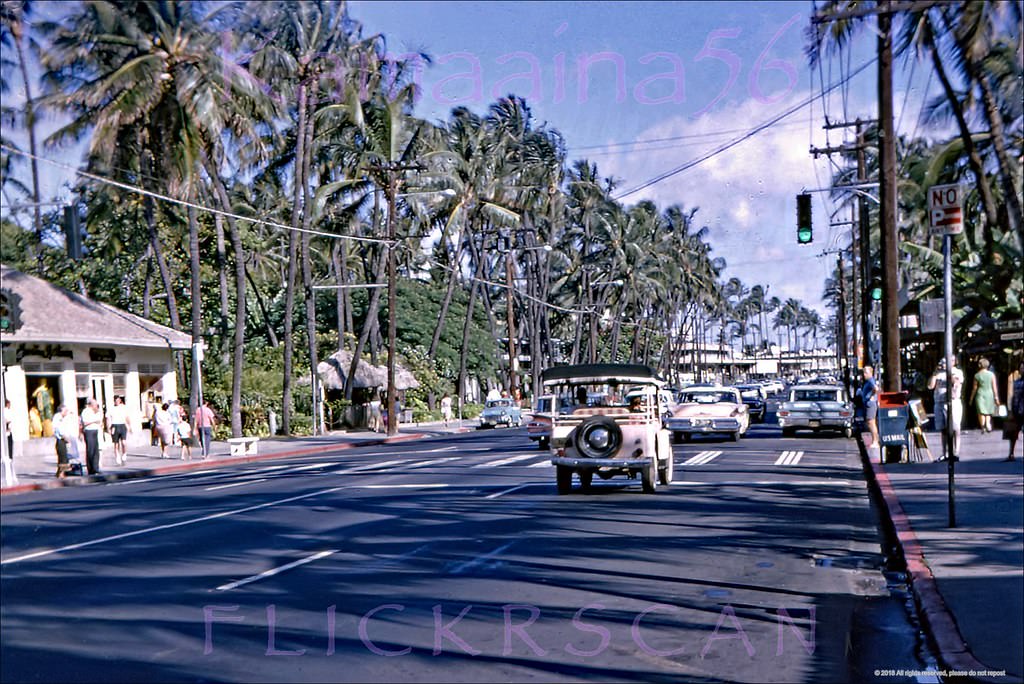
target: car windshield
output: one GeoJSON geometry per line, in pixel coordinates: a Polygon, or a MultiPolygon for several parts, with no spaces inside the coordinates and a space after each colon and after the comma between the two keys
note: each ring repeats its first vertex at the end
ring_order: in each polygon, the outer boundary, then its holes
{"type": "Polygon", "coordinates": [[[811,389],[793,391],[793,401],[812,401],[816,402],[831,401],[831,402],[840,401],[839,390],[811,389]]]}
{"type": "Polygon", "coordinates": [[[735,397],[732,393],[726,392],[684,392],[681,396],[682,403],[697,403],[701,404],[720,403],[735,403],[735,397]]]}
{"type": "Polygon", "coordinates": [[[497,400],[492,400],[487,402],[486,406],[489,408],[499,407],[502,408],[508,408],[513,406],[513,403],[511,399],[499,399],[497,400]]]}

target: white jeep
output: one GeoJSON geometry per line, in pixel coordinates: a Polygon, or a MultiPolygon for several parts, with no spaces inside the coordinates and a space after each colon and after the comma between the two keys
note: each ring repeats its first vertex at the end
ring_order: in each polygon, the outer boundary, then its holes
{"type": "Polygon", "coordinates": [[[577,473],[582,490],[589,489],[595,473],[604,480],[622,474],[634,480],[639,473],[644,493],[653,493],[659,484],[669,484],[673,477],[673,457],[669,431],[664,428],[662,403],[659,399],[659,391],[664,384],[649,366],[631,364],[587,364],[555,367],[544,370],[541,377],[544,394],[576,396],[576,403],[562,412],[551,412],[550,450],[555,467],[558,492],[563,495],[572,491],[572,475],[577,473]]]}

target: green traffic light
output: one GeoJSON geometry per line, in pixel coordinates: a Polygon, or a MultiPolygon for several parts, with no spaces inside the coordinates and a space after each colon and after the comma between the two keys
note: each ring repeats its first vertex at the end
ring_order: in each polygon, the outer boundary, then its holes
{"type": "Polygon", "coordinates": [[[870,296],[872,300],[876,301],[880,301],[882,298],[882,290],[881,286],[876,286],[871,288],[870,292],[870,296]]]}
{"type": "Polygon", "coordinates": [[[806,227],[799,227],[797,232],[798,244],[808,244],[812,242],[812,228],[804,226],[806,227]]]}

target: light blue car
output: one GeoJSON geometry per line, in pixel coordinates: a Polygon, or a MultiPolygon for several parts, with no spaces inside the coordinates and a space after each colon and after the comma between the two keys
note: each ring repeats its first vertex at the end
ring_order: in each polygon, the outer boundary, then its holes
{"type": "Polygon", "coordinates": [[[480,416],[480,428],[493,428],[501,426],[508,427],[518,427],[522,425],[522,415],[520,407],[509,397],[487,401],[485,408],[480,416]]]}

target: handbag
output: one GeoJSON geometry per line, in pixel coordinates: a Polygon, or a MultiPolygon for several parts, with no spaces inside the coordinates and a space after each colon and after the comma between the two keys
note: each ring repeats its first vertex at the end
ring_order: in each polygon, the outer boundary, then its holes
{"type": "Polygon", "coordinates": [[[1007,408],[1005,404],[1000,404],[997,408],[996,415],[997,417],[1004,418],[1007,416],[1007,408]]]}

